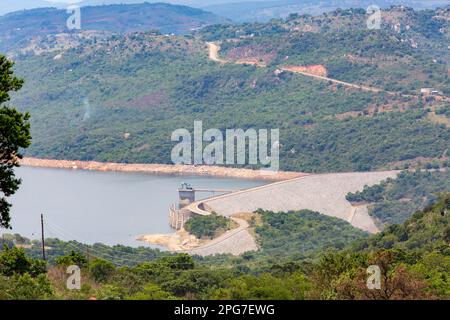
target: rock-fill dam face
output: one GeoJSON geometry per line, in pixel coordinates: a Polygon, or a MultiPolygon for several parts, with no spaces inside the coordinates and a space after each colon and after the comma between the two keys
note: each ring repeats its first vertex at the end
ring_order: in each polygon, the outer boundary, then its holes
{"type": "Polygon", "coordinates": [[[228,216],[238,213],[253,212],[259,209],[269,210],[273,212],[307,209],[348,221],[355,227],[374,234],[379,231],[373,220],[368,213],[367,208],[354,207],[345,198],[348,193],[362,190],[366,185],[370,186],[379,183],[388,178],[394,178],[400,171],[384,171],[382,172],[359,172],[323,174],[311,175],[280,182],[210,198],[202,201],[195,202],[186,207],[191,213],[205,215],[213,211],[221,215],[228,216]]]}

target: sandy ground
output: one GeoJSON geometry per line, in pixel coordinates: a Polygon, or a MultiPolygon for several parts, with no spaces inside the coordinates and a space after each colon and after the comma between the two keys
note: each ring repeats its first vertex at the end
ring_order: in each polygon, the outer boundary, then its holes
{"type": "Polygon", "coordinates": [[[236,223],[237,227],[228,231],[212,240],[200,240],[183,229],[171,234],[157,235],[143,235],[138,237],[137,240],[152,244],[160,245],[171,251],[182,253],[186,253],[204,256],[213,254],[228,253],[238,255],[248,251],[257,250],[257,245],[254,239],[248,231],[249,225],[245,220],[233,217],[232,220],[236,223]]]}
{"type": "Polygon", "coordinates": [[[139,172],[152,174],[181,175],[187,175],[210,176],[236,178],[261,180],[276,181],[280,181],[306,175],[305,173],[293,172],[269,172],[261,170],[257,170],[234,168],[228,168],[216,166],[201,166],[179,165],[157,164],[130,164],[112,163],[88,161],[54,160],[31,158],[25,158],[20,161],[21,166],[53,168],[70,169],[76,170],[109,171],[132,172],[139,172]]]}
{"type": "Polygon", "coordinates": [[[229,61],[220,58],[218,54],[220,49],[220,47],[216,44],[212,42],[208,42],[207,45],[208,45],[209,57],[210,60],[221,63],[226,63],[229,61]]]}
{"type": "Polygon", "coordinates": [[[145,235],[139,236],[136,240],[152,244],[160,245],[166,248],[171,251],[177,251],[188,250],[199,246],[203,243],[194,236],[189,234],[188,232],[183,229],[171,234],[163,234],[145,235]]]}

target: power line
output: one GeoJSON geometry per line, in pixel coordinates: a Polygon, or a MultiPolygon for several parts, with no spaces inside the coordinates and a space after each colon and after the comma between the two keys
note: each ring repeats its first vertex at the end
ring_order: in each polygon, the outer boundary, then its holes
{"type": "MultiPolygon", "coordinates": [[[[116,255],[118,252],[113,249],[108,247],[106,245],[100,250],[96,249],[93,245],[91,248],[93,253],[92,256],[99,258],[115,261],[119,260],[131,262],[135,264],[140,264],[144,263],[151,262],[151,260],[144,260],[132,259],[121,257],[117,257],[116,255]],[[107,253],[103,252],[103,250],[115,255],[113,257],[107,253]]],[[[75,236],[69,232],[58,226],[52,222],[48,218],[46,221],[48,228],[52,229],[58,237],[63,236],[61,237],[66,238],[69,234],[69,237],[75,239],[73,240],[81,244],[78,248],[70,242],[63,242],[68,246],[76,249],[81,252],[83,244],[76,239],[78,238],[83,242],[84,240],[80,238],[75,236]]],[[[216,263],[223,262],[229,262],[229,257],[225,257],[215,260],[216,263]]],[[[175,263],[171,265],[183,266],[190,265],[190,263],[175,263]]],[[[218,268],[214,270],[229,270],[232,268],[218,268]]],[[[208,271],[203,269],[199,269],[196,271],[208,271]]],[[[179,272],[179,270],[174,270],[174,272],[179,272]]]]}
{"type": "MultiPolygon", "coordinates": [[[[96,258],[109,260],[119,262],[130,262],[134,264],[139,264],[151,262],[153,261],[148,259],[142,260],[128,257],[128,258],[116,256],[119,254],[126,254],[131,255],[134,253],[126,253],[115,250],[107,245],[101,244],[102,245],[101,249],[91,245],[90,255],[96,258]]],[[[71,233],[50,220],[51,219],[46,219],[46,226],[57,234],[57,237],[71,238],[80,245],[76,246],[70,241],[63,241],[66,246],[74,248],[78,251],[81,252],[85,251],[84,247],[88,241],[71,233]]],[[[205,265],[217,264],[226,262],[230,263],[230,267],[213,268],[217,271],[224,270],[231,271],[235,266],[231,264],[230,256],[214,259],[211,263],[205,262],[205,265]]],[[[266,249],[261,252],[268,254],[272,252],[279,252],[283,245],[275,248],[266,249]]],[[[210,269],[189,269],[187,270],[173,270],[173,272],[188,271],[203,272],[212,270],[210,269]]],[[[242,264],[246,266],[252,266],[261,264],[257,261],[252,261],[242,264]]],[[[189,263],[175,263],[171,265],[182,266],[191,265],[189,263]]]]}

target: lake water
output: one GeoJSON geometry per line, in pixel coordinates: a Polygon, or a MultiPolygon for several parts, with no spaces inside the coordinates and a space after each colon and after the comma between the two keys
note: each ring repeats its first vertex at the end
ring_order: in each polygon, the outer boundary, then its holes
{"type": "MultiPolygon", "coordinates": [[[[190,183],[194,188],[231,189],[243,189],[265,184],[267,181],[246,180],[210,177],[182,176],[159,176],[137,173],[97,172],[89,171],[22,167],[17,170],[17,174],[23,181],[20,189],[12,198],[12,230],[0,230],[1,233],[17,233],[32,239],[40,239],[40,213],[44,214],[46,237],[54,237],[64,240],[75,240],[89,244],[99,242],[110,245],[121,244],[135,247],[145,244],[135,240],[136,236],[143,234],[162,233],[170,233],[174,231],[168,224],[168,211],[170,204],[178,202],[177,188],[183,182],[190,183]]],[[[205,198],[213,194],[199,194],[198,199],[205,198]]]]}

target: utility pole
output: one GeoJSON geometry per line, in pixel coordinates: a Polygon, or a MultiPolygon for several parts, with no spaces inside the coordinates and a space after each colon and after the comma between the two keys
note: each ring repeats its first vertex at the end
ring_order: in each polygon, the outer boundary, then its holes
{"type": "Polygon", "coordinates": [[[42,248],[42,252],[43,260],[46,261],[45,248],[44,231],[44,225],[43,214],[41,214],[41,232],[42,248]]]}
{"type": "Polygon", "coordinates": [[[86,251],[87,259],[88,267],[89,269],[90,261],[89,246],[90,245],[86,245],[86,251]]]}

